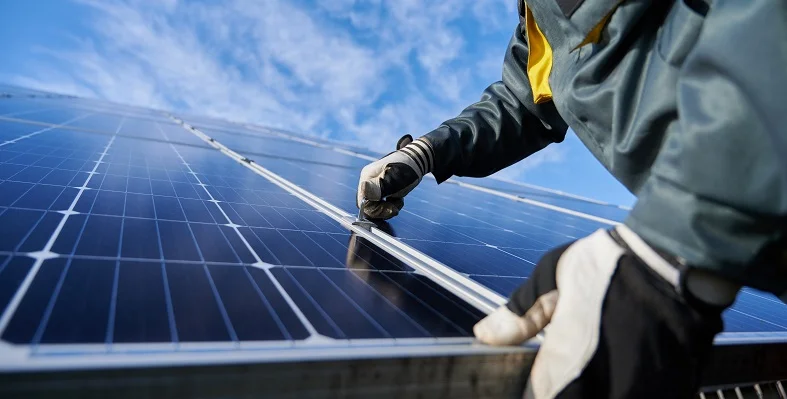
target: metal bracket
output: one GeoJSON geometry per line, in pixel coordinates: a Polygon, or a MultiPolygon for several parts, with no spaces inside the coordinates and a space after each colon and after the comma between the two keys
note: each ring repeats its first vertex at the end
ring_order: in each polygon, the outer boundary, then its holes
{"type": "Polygon", "coordinates": [[[367,199],[363,198],[359,206],[359,211],[358,215],[356,219],[352,224],[353,225],[358,226],[366,230],[371,231],[371,228],[377,226],[373,222],[369,221],[365,216],[364,210],[367,203],[367,199]]]}

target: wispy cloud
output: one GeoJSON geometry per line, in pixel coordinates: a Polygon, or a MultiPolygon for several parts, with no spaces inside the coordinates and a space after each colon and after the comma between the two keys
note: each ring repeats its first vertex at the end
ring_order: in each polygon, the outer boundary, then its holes
{"type": "MultiPolygon", "coordinates": [[[[72,38],[70,48],[42,48],[38,54],[51,62],[40,62],[15,81],[26,86],[131,104],[255,123],[342,139],[387,152],[398,137],[406,133],[417,135],[425,133],[479,98],[482,88],[500,77],[504,46],[516,22],[515,3],[507,0],[461,0],[446,2],[359,0],[308,1],[264,0],[231,0],[221,4],[170,0],[154,2],[134,0],[116,1],[78,0],[91,11],[87,21],[90,35],[72,38]]],[[[532,165],[561,161],[560,150],[548,149],[516,169],[520,171],[532,165]]]]}
{"type": "Polygon", "coordinates": [[[458,23],[464,17],[489,19],[473,1],[442,2],[398,1],[322,1],[317,4],[279,0],[234,0],[217,5],[210,3],[124,1],[112,2],[81,0],[93,13],[89,21],[91,36],[73,39],[71,48],[46,49],[39,54],[60,65],[56,73],[46,62],[36,66],[26,75],[15,78],[19,84],[124,103],[198,113],[363,141],[373,137],[372,146],[381,147],[405,129],[414,134],[428,131],[478,97],[479,92],[470,93],[468,87],[477,87],[476,79],[495,80],[497,75],[478,77],[476,54],[467,54],[467,38],[477,33],[458,23]]]}
{"type": "Polygon", "coordinates": [[[550,163],[556,164],[564,162],[570,153],[572,148],[568,146],[552,144],[548,146],[544,149],[511,166],[495,173],[494,176],[520,181],[527,180],[529,173],[534,172],[538,172],[540,166],[550,163]]]}
{"type": "MultiPolygon", "coordinates": [[[[197,115],[203,115],[253,123],[343,140],[387,153],[402,134],[423,135],[480,98],[483,88],[500,78],[505,47],[518,22],[515,0],[455,0],[451,1],[389,0],[227,0],[220,3],[176,0],[75,0],[74,13],[80,27],[58,37],[56,47],[41,46],[11,67],[0,68],[3,79],[27,87],[197,115]]],[[[578,159],[589,159],[580,142],[571,136],[565,143],[549,147],[498,174],[515,179],[552,179],[568,184],[560,189],[571,191],[576,170],[570,166],[578,159]]]]}

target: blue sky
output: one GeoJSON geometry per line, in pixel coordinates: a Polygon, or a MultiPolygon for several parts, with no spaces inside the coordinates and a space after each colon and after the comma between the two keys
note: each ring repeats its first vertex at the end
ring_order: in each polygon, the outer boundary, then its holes
{"type": "MultiPolygon", "coordinates": [[[[0,65],[0,82],[118,102],[250,122],[342,140],[387,152],[403,133],[424,134],[478,99],[486,85],[500,79],[503,53],[517,22],[515,0],[466,0],[438,1],[400,0],[253,0],[205,1],[149,0],[87,1],[22,1],[0,0],[0,46],[5,58],[0,65]]],[[[624,205],[631,205],[635,198],[613,179],[570,131],[567,139],[501,172],[500,176],[624,205]]]]}

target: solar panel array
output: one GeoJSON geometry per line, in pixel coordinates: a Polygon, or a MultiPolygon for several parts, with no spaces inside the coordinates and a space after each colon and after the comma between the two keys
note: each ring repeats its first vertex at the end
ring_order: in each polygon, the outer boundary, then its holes
{"type": "MultiPolygon", "coordinates": [[[[53,353],[77,356],[140,353],[187,353],[203,351],[248,351],[262,348],[405,347],[457,344],[471,346],[473,325],[524,281],[545,251],[624,219],[625,209],[542,189],[499,180],[458,178],[439,186],[428,178],[406,198],[403,214],[368,233],[350,225],[359,170],[381,154],[328,140],[205,118],[175,118],[160,112],[0,86],[0,187],[0,339],[38,361],[53,353]]],[[[787,336],[787,306],[771,295],[746,289],[725,316],[725,339],[779,340],[787,336]]],[[[16,361],[1,368],[20,366],[16,361]]]]}

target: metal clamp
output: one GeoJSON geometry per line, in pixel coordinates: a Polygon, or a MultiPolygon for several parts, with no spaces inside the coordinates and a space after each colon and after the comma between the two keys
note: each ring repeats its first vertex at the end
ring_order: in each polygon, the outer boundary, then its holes
{"type": "Polygon", "coordinates": [[[359,212],[356,220],[351,224],[357,226],[358,226],[370,231],[372,227],[376,227],[375,223],[372,222],[367,219],[366,218],[364,211],[368,201],[366,198],[363,198],[359,205],[359,212]]]}

